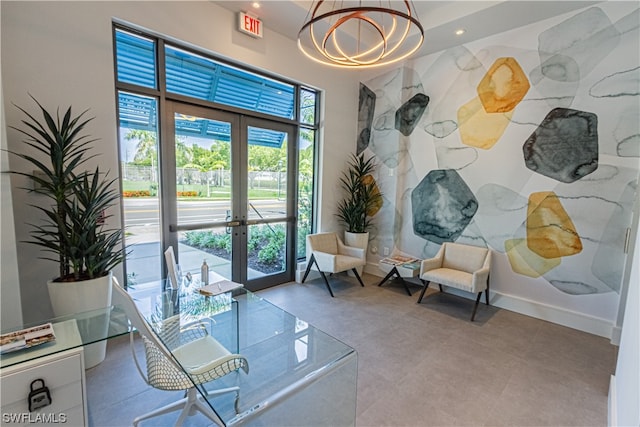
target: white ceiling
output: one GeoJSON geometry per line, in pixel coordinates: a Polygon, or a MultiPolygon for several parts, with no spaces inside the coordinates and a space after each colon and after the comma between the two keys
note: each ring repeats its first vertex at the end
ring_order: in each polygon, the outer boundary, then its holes
{"type": "MultiPolygon", "coordinates": [[[[425,40],[419,52],[414,56],[422,56],[512,29],[601,2],[602,1],[522,1],[518,0],[496,1],[445,1],[413,0],[420,21],[425,30],[425,40]],[[462,28],[467,31],[461,36],[455,36],[455,31],[462,28]]],[[[260,0],[261,8],[255,9],[252,5],[254,1],[240,1],[221,0],[212,2],[234,12],[244,11],[257,16],[263,21],[263,26],[294,40],[305,20],[312,2],[299,0],[260,0]]]]}

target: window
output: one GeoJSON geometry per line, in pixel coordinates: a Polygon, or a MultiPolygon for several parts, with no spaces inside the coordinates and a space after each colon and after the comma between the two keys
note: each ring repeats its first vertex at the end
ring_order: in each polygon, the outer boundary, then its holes
{"type": "Polygon", "coordinates": [[[166,83],[168,92],[178,94],[284,118],[294,119],[294,98],[295,89],[294,85],[281,82],[217,62],[213,60],[168,45],[165,49],[166,67],[166,83]]]}
{"type": "Polygon", "coordinates": [[[117,61],[116,65],[117,81],[155,89],[157,87],[156,82],[156,45],[154,40],[134,34],[120,30],[116,30],[116,43],[117,61]]]}
{"type": "MultiPolygon", "coordinates": [[[[161,199],[162,166],[161,162],[160,131],[163,127],[163,118],[158,111],[164,100],[190,100],[199,105],[279,122],[296,125],[298,130],[297,159],[297,246],[287,250],[297,250],[297,258],[305,258],[305,236],[313,230],[314,216],[314,184],[319,98],[316,90],[227,63],[186,46],[119,25],[114,25],[115,64],[120,146],[121,179],[123,194],[125,242],[130,251],[125,264],[129,285],[160,279],[162,275],[163,219],[162,210],[166,208],[161,199]],[[160,64],[164,64],[164,73],[158,70],[160,64]]],[[[197,120],[187,116],[175,119],[175,138],[197,137],[204,141],[231,141],[229,124],[208,120],[197,120]]],[[[283,133],[267,129],[251,128],[248,133],[249,146],[281,149],[287,145],[283,133]]],[[[279,165],[273,165],[277,194],[281,196],[281,183],[286,178],[280,175],[279,165]]],[[[265,181],[265,187],[274,183],[265,181]]],[[[209,174],[220,173],[217,169],[209,174]]]]}
{"type": "Polygon", "coordinates": [[[126,262],[127,282],[128,286],[160,279],[162,273],[160,268],[162,251],[160,220],[161,199],[159,190],[158,145],[157,98],[118,91],[118,107],[121,179],[124,211],[125,244],[129,247],[126,262]]]}

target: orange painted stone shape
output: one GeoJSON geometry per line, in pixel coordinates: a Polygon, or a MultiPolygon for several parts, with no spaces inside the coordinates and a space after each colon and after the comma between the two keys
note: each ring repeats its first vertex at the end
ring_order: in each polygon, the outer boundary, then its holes
{"type": "MultiPolygon", "coordinates": [[[[383,201],[382,197],[377,197],[375,202],[373,205],[366,213],[369,216],[374,216],[379,212],[383,205],[383,201]]],[[[371,175],[367,175],[362,178],[362,180],[365,185],[370,185],[373,181],[374,187],[373,193],[380,196],[380,191],[378,187],[374,177],[371,175]]]]}
{"type": "Polygon", "coordinates": [[[526,226],[527,234],[527,245],[530,250],[542,257],[547,259],[573,255],[582,251],[582,242],[571,219],[563,207],[555,192],[536,192],[529,196],[526,226]]]}
{"type": "Polygon", "coordinates": [[[536,278],[541,276],[561,264],[562,258],[544,258],[532,251],[527,246],[526,239],[509,239],[504,242],[505,250],[512,270],[516,273],[530,277],[536,278]]]}
{"type": "Polygon", "coordinates": [[[487,113],[482,106],[481,101],[476,97],[464,105],[459,108],[457,114],[458,124],[461,140],[465,145],[483,149],[490,149],[497,143],[504,133],[509,124],[513,114],[512,112],[500,113],[487,113]]]}
{"type": "Polygon", "coordinates": [[[524,97],[530,88],[529,80],[516,60],[512,57],[504,57],[496,60],[478,85],[477,91],[485,111],[488,113],[511,112],[524,97]]]}

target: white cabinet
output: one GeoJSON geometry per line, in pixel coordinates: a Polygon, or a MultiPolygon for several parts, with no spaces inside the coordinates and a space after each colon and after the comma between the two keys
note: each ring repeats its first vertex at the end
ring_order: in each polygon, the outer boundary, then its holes
{"type": "Polygon", "coordinates": [[[74,321],[64,325],[54,324],[57,341],[53,345],[16,353],[10,357],[15,358],[14,363],[10,364],[5,356],[3,358],[3,367],[0,371],[1,405],[1,425],[49,425],[84,426],[88,425],[86,406],[86,392],[83,350],[81,346],[62,351],[58,350],[75,340],[81,340],[74,321]],[[28,398],[32,381],[42,379],[50,391],[51,405],[29,412],[28,398]]]}

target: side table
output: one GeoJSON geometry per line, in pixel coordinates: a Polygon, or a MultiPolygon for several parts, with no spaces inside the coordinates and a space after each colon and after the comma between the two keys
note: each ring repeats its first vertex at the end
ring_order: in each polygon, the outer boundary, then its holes
{"type": "Polygon", "coordinates": [[[410,297],[412,294],[404,278],[414,278],[418,276],[420,272],[420,268],[421,260],[417,260],[412,262],[396,265],[384,262],[380,262],[378,265],[381,270],[387,272],[387,274],[381,281],[378,286],[382,286],[386,282],[395,276],[399,279],[410,297]]]}

